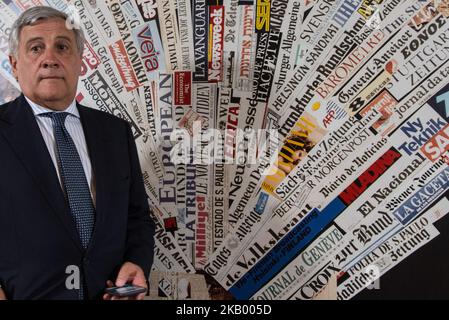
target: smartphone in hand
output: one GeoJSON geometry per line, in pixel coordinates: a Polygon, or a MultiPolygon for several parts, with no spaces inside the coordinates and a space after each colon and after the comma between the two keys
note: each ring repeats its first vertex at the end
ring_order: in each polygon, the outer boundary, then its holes
{"type": "Polygon", "coordinates": [[[127,284],[121,287],[113,287],[107,288],[106,287],[105,292],[111,295],[121,297],[126,297],[135,296],[141,293],[143,293],[147,291],[148,290],[144,287],[136,286],[129,284],[127,284]]]}

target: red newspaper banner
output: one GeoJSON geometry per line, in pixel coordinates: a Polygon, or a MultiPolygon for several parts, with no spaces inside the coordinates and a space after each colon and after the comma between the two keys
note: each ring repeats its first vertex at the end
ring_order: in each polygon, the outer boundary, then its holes
{"type": "Polygon", "coordinates": [[[209,31],[210,35],[209,50],[209,81],[214,83],[222,81],[223,77],[223,54],[224,32],[224,21],[225,9],[222,5],[220,6],[210,6],[209,23],[210,27],[209,31]]]}
{"type": "Polygon", "coordinates": [[[174,93],[173,91],[174,97],[174,105],[187,106],[191,106],[192,84],[192,77],[191,72],[185,71],[175,71],[173,79],[174,93]]]}
{"type": "Polygon", "coordinates": [[[81,76],[83,76],[87,74],[89,70],[94,70],[101,62],[100,58],[98,57],[92,47],[86,42],[85,41],[84,48],[82,59],[81,72],[81,76]]]}
{"type": "Polygon", "coordinates": [[[140,85],[132,66],[131,62],[126,51],[125,46],[122,40],[119,40],[108,47],[114,59],[116,65],[118,69],[122,80],[127,91],[131,91],[135,89],[140,85]]]}
{"type": "Polygon", "coordinates": [[[448,124],[431,138],[428,142],[421,147],[421,150],[426,157],[433,162],[437,161],[440,157],[444,156],[447,151],[449,151],[449,124],[448,124]]]}

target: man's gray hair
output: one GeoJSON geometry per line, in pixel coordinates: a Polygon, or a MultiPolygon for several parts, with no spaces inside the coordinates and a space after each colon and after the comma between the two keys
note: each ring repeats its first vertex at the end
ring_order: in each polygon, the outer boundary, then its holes
{"type": "MultiPolygon", "coordinates": [[[[24,26],[34,25],[37,21],[41,20],[45,20],[53,18],[60,18],[66,20],[72,18],[65,13],[51,7],[47,6],[37,6],[28,9],[21,14],[17,19],[12,26],[11,31],[9,37],[9,45],[10,55],[17,57],[18,50],[20,38],[20,32],[24,26]]],[[[75,34],[76,44],[79,53],[82,55],[84,47],[85,38],[82,29],[78,27],[71,27],[75,34]]]]}

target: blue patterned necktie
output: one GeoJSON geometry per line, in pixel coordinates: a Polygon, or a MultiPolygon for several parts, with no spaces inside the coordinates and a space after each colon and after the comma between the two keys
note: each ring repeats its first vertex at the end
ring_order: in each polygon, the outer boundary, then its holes
{"type": "Polygon", "coordinates": [[[75,145],[65,126],[65,120],[69,113],[65,112],[58,113],[52,112],[41,115],[51,118],[53,123],[54,137],[55,137],[58,163],[62,182],[66,195],[71,213],[74,219],[83,248],[86,249],[91,238],[94,226],[95,218],[95,211],[89,187],[80,157],[78,153],[75,145]]]}
{"type": "MultiPolygon", "coordinates": [[[[91,238],[95,222],[95,211],[89,187],[80,157],[78,153],[75,145],[70,135],[65,126],[65,121],[69,113],[65,112],[49,112],[41,115],[52,119],[57,152],[57,156],[62,184],[65,190],[66,198],[78,232],[83,248],[87,248],[91,238]]],[[[82,300],[84,296],[84,288],[81,280],[79,295],[82,300]]]]}

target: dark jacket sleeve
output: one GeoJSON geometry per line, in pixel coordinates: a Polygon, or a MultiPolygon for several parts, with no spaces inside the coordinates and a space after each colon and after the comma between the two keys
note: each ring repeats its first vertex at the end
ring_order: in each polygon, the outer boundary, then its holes
{"type": "Polygon", "coordinates": [[[127,234],[127,239],[125,256],[125,260],[139,265],[143,270],[147,279],[153,262],[154,244],[154,238],[155,226],[150,215],[150,209],[148,203],[148,198],[144,186],[141,169],[138,157],[137,150],[130,126],[127,125],[128,144],[130,161],[130,186],[127,234]]]}

